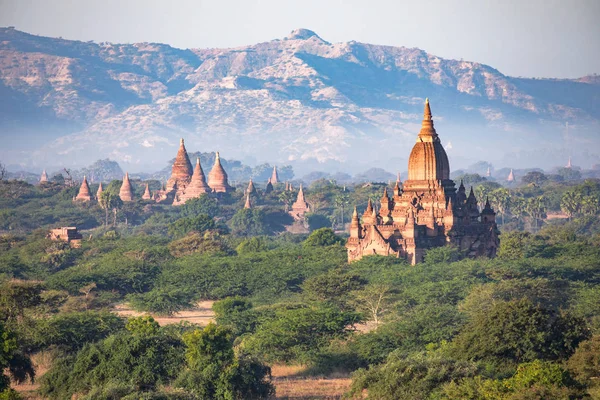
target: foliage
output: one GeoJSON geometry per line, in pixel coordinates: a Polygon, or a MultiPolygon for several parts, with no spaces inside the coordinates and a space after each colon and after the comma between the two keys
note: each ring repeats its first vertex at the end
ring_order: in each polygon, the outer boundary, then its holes
{"type": "Polygon", "coordinates": [[[304,246],[330,246],[336,244],[340,244],[343,242],[341,238],[336,235],[332,229],[328,228],[320,228],[313,231],[309,236],[304,242],[304,246]]]}
{"type": "Polygon", "coordinates": [[[478,371],[477,365],[467,361],[458,361],[447,357],[441,354],[429,353],[419,353],[409,356],[397,351],[389,355],[386,363],[378,366],[373,366],[367,370],[361,369],[352,375],[353,380],[351,388],[348,394],[350,398],[363,398],[363,389],[368,391],[367,399],[388,400],[408,400],[433,398],[441,393],[441,386],[446,383],[463,378],[474,376],[478,371]]]}
{"type": "Polygon", "coordinates": [[[209,216],[205,214],[200,214],[193,217],[180,218],[176,221],[170,225],[168,230],[170,235],[174,237],[181,237],[185,235],[190,232],[197,232],[201,233],[208,230],[213,229],[216,227],[214,220],[209,216]]]}
{"type": "Polygon", "coordinates": [[[345,337],[349,334],[351,325],[361,321],[357,313],[347,312],[342,312],[334,308],[326,307],[321,308],[300,306],[300,307],[276,311],[274,318],[265,322],[258,327],[253,335],[244,340],[243,347],[249,353],[263,358],[267,361],[275,361],[288,362],[293,360],[306,361],[316,354],[319,348],[328,345],[331,340],[345,337]]]}
{"type": "Polygon", "coordinates": [[[69,398],[76,393],[85,393],[96,387],[102,387],[108,383],[116,383],[130,385],[140,391],[151,390],[162,384],[166,384],[176,376],[184,362],[182,353],[183,343],[173,337],[161,334],[149,336],[121,333],[109,337],[97,343],[87,344],[75,355],[67,356],[57,360],[50,370],[42,377],[40,390],[43,395],[51,399],[60,399],[69,398]]]}
{"type": "Polygon", "coordinates": [[[136,293],[128,295],[127,299],[136,310],[150,312],[162,315],[171,315],[183,309],[191,306],[191,301],[190,296],[180,289],[164,287],[157,287],[145,293],[136,293]]]}
{"type": "Polygon", "coordinates": [[[528,298],[496,303],[485,312],[477,314],[462,330],[454,341],[456,354],[467,359],[478,360],[508,360],[516,362],[532,361],[538,359],[547,360],[566,359],[572,354],[579,343],[587,338],[589,333],[584,321],[567,313],[546,309],[539,305],[533,304],[528,298]]]}
{"type": "Polygon", "coordinates": [[[314,213],[306,213],[305,216],[309,229],[311,232],[313,231],[331,227],[332,224],[330,219],[326,216],[322,214],[314,213]]]}
{"type": "Polygon", "coordinates": [[[186,389],[200,398],[223,399],[261,399],[266,398],[274,394],[274,389],[270,382],[270,368],[248,358],[235,355],[231,343],[232,338],[231,333],[227,328],[210,324],[202,330],[196,330],[184,334],[183,339],[186,346],[186,358],[188,369],[184,371],[178,379],[175,385],[186,389]]]}

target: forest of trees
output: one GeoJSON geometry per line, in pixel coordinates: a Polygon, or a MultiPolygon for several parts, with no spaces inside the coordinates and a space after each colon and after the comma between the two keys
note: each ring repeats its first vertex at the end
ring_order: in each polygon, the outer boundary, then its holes
{"type": "MultiPolygon", "coordinates": [[[[386,183],[375,183],[344,187],[331,180],[316,180],[305,191],[312,213],[307,216],[308,234],[291,234],[284,229],[294,221],[286,212],[296,194],[277,187],[274,193],[254,195],[252,210],[244,209],[243,189],[226,195],[204,195],[177,208],[143,201],[124,203],[118,198],[119,181],[110,182],[99,202],[75,203],[71,201],[79,188],[56,182],[35,186],[19,181],[0,180],[0,372],[0,399],[19,399],[21,395],[10,386],[34,379],[41,399],[268,399],[275,394],[270,367],[279,364],[306,364],[308,375],[350,374],[353,381],[346,398],[400,399],[600,399],[600,180],[559,180],[531,172],[511,188],[475,175],[461,177],[467,186],[472,184],[480,202],[488,198],[497,212],[497,222],[503,234],[497,258],[468,259],[452,246],[428,250],[424,263],[412,267],[400,258],[373,256],[348,264],[343,229],[354,205],[363,210],[369,198],[379,199],[386,183]],[[150,316],[125,319],[112,312],[117,303],[157,316],[171,315],[202,300],[214,300],[215,323],[203,326],[186,323],[161,326],[150,316]],[[84,236],[80,249],[46,238],[49,227],[77,226],[84,236]],[[37,371],[31,357],[42,354],[50,360],[48,371],[37,371]],[[368,322],[370,330],[358,330],[368,322]]],[[[141,182],[133,182],[139,199],[144,187],[141,182]]]]}

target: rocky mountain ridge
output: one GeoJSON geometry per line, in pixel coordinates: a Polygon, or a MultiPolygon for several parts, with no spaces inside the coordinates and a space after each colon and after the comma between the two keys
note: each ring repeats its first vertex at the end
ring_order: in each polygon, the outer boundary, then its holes
{"type": "Polygon", "coordinates": [[[598,127],[600,123],[600,85],[597,75],[574,80],[513,78],[506,76],[493,68],[476,62],[443,59],[416,48],[381,46],[355,42],[329,43],[310,30],[298,29],[283,39],[229,49],[177,49],[165,44],[146,43],[124,44],[83,42],[35,36],[9,28],[0,29],[0,107],[0,127],[6,137],[25,137],[29,143],[18,142],[0,153],[1,158],[19,157],[19,150],[31,143],[37,146],[34,159],[23,162],[41,163],[61,159],[81,166],[103,156],[136,166],[161,165],[174,154],[179,137],[185,137],[190,149],[209,152],[219,150],[233,158],[286,163],[313,160],[325,163],[350,163],[405,159],[418,131],[424,97],[430,97],[438,131],[451,156],[460,159],[479,152],[479,159],[526,151],[539,142],[558,153],[581,143],[587,150],[598,144],[598,127]],[[569,120],[572,136],[565,141],[563,125],[569,120]]]}

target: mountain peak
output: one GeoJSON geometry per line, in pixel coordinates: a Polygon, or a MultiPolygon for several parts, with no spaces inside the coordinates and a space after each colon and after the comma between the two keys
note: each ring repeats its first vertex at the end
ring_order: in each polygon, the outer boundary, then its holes
{"type": "Polygon", "coordinates": [[[323,39],[319,37],[316,33],[308,29],[301,28],[293,30],[287,37],[284,38],[287,40],[306,40],[312,38],[310,37],[315,37],[320,40],[323,41],[323,39]]]}

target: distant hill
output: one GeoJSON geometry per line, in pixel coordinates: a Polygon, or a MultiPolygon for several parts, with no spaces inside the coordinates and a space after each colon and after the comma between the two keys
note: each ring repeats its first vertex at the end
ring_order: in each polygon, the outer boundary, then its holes
{"type": "Polygon", "coordinates": [[[600,87],[598,75],[574,79],[536,79],[507,77],[492,67],[475,62],[443,59],[416,48],[382,46],[355,42],[329,43],[310,30],[298,29],[285,38],[231,49],[177,49],[165,44],[148,43],[124,44],[83,42],[30,35],[11,28],[0,29],[0,130],[9,143],[0,150],[0,157],[10,163],[88,165],[94,159],[108,157],[137,170],[160,168],[176,151],[179,137],[185,137],[190,148],[206,152],[220,150],[223,156],[243,160],[247,157],[273,163],[331,162],[362,172],[366,165],[395,170],[405,169],[384,164],[406,159],[419,128],[424,98],[430,97],[437,128],[453,162],[487,159],[509,164],[549,166],[563,164],[566,149],[580,159],[594,160],[600,147],[600,87]],[[564,124],[570,121],[570,135],[566,138],[564,124]]]}

